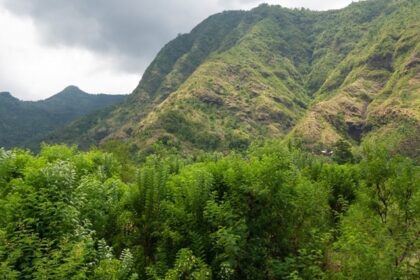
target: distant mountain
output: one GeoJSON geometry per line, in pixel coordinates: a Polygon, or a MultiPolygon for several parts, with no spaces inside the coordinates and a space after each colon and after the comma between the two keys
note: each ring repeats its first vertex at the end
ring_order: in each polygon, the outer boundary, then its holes
{"type": "Polygon", "coordinates": [[[125,97],[121,95],[89,94],[74,86],[69,86],[59,93],[47,99],[35,102],[31,101],[22,101],[14,97],[9,92],[4,92],[0,93],[0,147],[32,147],[48,134],[56,129],[65,125],[77,118],[92,112],[121,102],[125,97]]]}
{"type": "Polygon", "coordinates": [[[301,9],[288,9],[277,6],[262,5],[250,11],[230,11],[211,16],[187,34],[179,36],[164,47],[148,68],[138,86],[125,102],[113,109],[94,116],[80,119],[50,138],[52,142],[75,143],[86,147],[93,143],[103,143],[111,139],[120,139],[144,149],[157,142],[187,151],[199,149],[220,151],[246,147],[252,140],[271,138],[296,139],[314,152],[330,147],[340,139],[344,139],[355,145],[366,139],[390,143],[397,149],[413,154],[412,145],[419,145],[420,101],[420,20],[420,0],[373,0],[354,3],[341,10],[318,12],[301,9]]]}

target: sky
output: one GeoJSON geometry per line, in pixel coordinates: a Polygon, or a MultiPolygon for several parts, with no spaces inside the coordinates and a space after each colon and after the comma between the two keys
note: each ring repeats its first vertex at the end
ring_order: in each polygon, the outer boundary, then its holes
{"type": "Polygon", "coordinates": [[[240,9],[246,10],[257,6],[262,3],[275,4],[290,8],[303,7],[315,10],[326,10],[343,8],[352,2],[351,0],[268,0],[264,1],[254,0],[0,0],[0,92],[5,91],[22,100],[37,100],[46,98],[60,91],[69,85],[74,85],[90,93],[128,94],[137,86],[144,71],[161,48],[178,34],[188,32],[208,16],[225,10],[240,9]]]}

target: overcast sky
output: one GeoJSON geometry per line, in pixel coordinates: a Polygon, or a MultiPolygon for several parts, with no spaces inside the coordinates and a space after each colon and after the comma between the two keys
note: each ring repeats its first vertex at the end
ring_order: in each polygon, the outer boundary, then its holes
{"type": "Polygon", "coordinates": [[[143,72],[162,46],[178,34],[188,32],[196,25],[210,15],[224,10],[237,9],[249,9],[263,3],[277,4],[287,7],[304,7],[316,10],[338,9],[349,5],[352,0],[273,0],[269,1],[247,0],[0,0],[0,91],[8,91],[18,98],[25,100],[36,100],[48,97],[58,92],[68,85],[76,85],[87,92],[96,93],[130,93],[137,85],[143,72]]]}

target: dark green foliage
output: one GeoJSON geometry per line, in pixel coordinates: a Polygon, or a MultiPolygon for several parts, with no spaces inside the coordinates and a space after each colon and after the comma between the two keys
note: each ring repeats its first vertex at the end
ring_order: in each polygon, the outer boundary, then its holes
{"type": "Polygon", "coordinates": [[[342,139],[341,139],[334,145],[333,150],[333,157],[332,155],[333,160],[340,164],[349,163],[353,162],[354,158],[351,149],[351,144],[346,141],[342,139]]]}
{"type": "Polygon", "coordinates": [[[101,94],[97,95],[90,95],[73,86],[69,86],[61,92],[45,100],[35,102],[25,101],[21,101],[13,97],[8,93],[0,93],[0,147],[4,147],[8,148],[15,147],[28,147],[34,149],[39,149],[39,142],[56,129],[61,127],[69,123],[79,117],[111,105],[118,103],[123,100],[124,96],[114,96],[101,94]]]}

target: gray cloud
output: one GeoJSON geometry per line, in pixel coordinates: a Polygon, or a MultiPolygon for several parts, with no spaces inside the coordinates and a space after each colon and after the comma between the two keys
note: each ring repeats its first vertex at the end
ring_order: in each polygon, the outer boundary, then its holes
{"type": "Polygon", "coordinates": [[[52,45],[61,45],[81,47],[115,56],[120,63],[123,70],[141,72],[146,65],[162,46],[166,42],[172,38],[178,33],[188,32],[192,27],[207,16],[210,12],[214,12],[218,7],[216,1],[208,1],[186,0],[182,1],[164,0],[145,1],[133,0],[117,0],[113,1],[93,0],[30,0],[3,0],[4,6],[15,14],[31,17],[39,30],[44,43],[52,45]]]}
{"type": "MultiPolygon", "coordinates": [[[[48,45],[56,46],[72,46],[79,47],[111,56],[117,63],[120,70],[133,73],[142,73],[147,65],[163,45],[178,34],[187,32],[206,17],[213,13],[228,9],[246,8],[266,1],[250,0],[70,0],[0,0],[7,9],[17,15],[28,16],[32,19],[41,35],[43,42],[48,45]]],[[[288,5],[307,5],[308,0],[297,1],[285,0],[283,1],[267,1],[273,3],[288,5]]],[[[346,0],[322,1],[324,6],[335,2],[349,2],[346,0]]]]}

